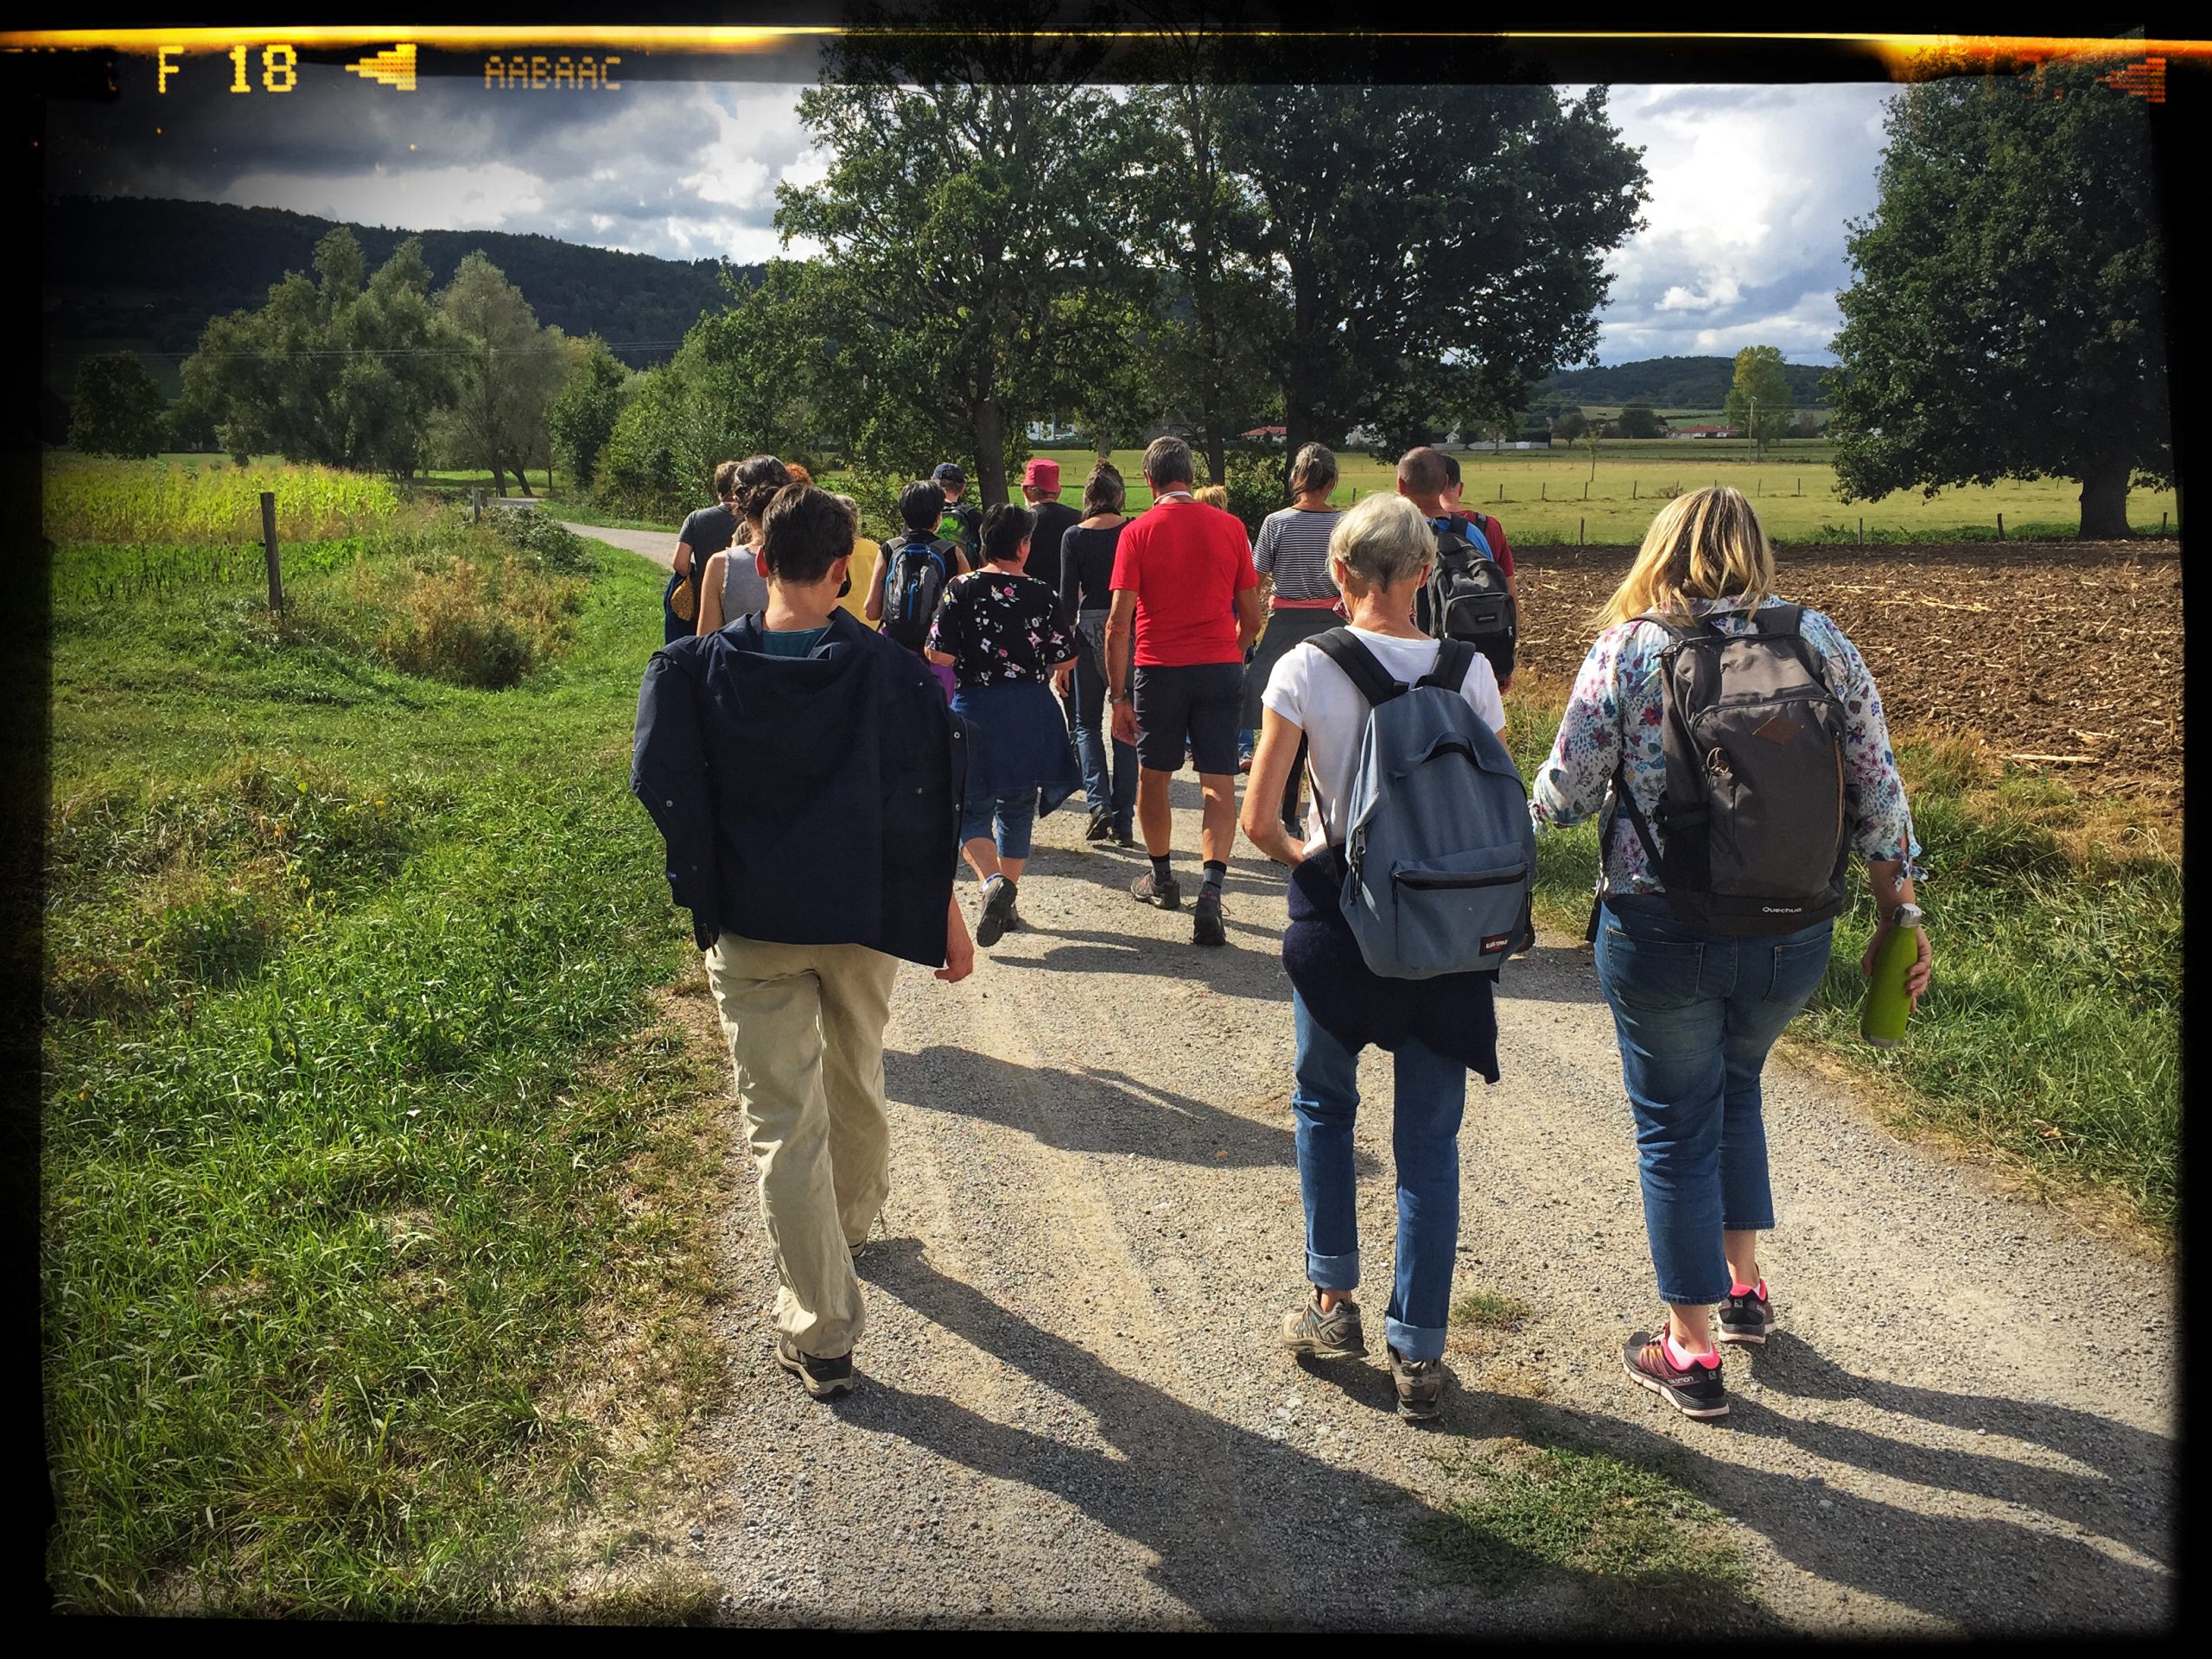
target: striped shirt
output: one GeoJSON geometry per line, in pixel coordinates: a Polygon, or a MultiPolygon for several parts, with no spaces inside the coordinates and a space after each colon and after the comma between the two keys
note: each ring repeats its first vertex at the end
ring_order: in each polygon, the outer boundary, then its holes
{"type": "Polygon", "coordinates": [[[1274,512],[1263,520],[1254,549],[1255,567],[1262,575],[1273,574],[1276,600],[1295,601],[1338,599],[1338,594],[1328,571],[1328,544],[1331,533],[1343,515],[1338,511],[1312,512],[1293,507],[1274,512]]]}

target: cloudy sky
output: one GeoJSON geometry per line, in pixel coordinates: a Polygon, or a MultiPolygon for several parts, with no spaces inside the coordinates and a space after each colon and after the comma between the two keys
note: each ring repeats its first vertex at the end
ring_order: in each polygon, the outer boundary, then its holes
{"type": "MultiPolygon", "coordinates": [[[[232,95],[227,60],[194,55],[156,95],[150,61],[126,59],[116,104],[57,110],[49,147],[51,186],[60,190],[211,200],[409,228],[535,232],[569,240],[671,257],[759,260],[779,251],[772,219],[778,181],[810,182],[822,169],[796,117],[793,83],[625,80],[619,91],[498,93],[469,79],[424,79],[412,94],[370,86],[334,67],[302,65],[294,93],[232,95]]],[[[1753,342],[1777,345],[1794,361],[1830,362],[1847,220],[1873,206],[1885,84],[1760,86],[1614,86],[1611,109],[1628,143],[1643,147],[1653,188],[1645,228],[1612,257],[1613,297],[1601,315],[1599,358],[1608,364],[1659,355],[1726,354],[1753,342]]]]}

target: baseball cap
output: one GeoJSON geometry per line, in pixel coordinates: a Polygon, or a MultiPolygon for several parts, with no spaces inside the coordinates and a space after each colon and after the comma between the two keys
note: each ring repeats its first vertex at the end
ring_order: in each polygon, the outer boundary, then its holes
{"type": "Polygon", "coordinates": [[[1026,464],[1022,480],[1024,486],[1049,491],[1059,487],[1060,465],[1052,459],[1039,457],[1030,459],[1026,464]]]}
{"type": "Polygon", "coordinates": [[[965,472],[956,463],[948,461],[936,466],[931,476],[932,480],[940,484],[965,485],[965,472]]]}

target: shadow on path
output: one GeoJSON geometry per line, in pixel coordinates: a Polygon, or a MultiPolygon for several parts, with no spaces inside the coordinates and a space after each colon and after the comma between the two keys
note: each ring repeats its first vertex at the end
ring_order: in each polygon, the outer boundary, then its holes
{"type": "MultiPolygon", "coordinates": [[[[1183,1095],[1160,1090],[1114,1070],[1022,1066],[965,1048],[934,1046],[912,1054],[887,1049],[884,1055],[888,1098],[926,1111],[959,1114],[1034,1135],[1044,1143],[1064,1150],[1170,1159],[1211,1167],[1239,1166],[1295,1168],[1294,1137],[1291,1127],[1260,1122],[1183,1095]]],[[[1375,1160],[1363,1152],[1357,1166],[1363,1175],[1376,1173],[1375,1160]]]]}

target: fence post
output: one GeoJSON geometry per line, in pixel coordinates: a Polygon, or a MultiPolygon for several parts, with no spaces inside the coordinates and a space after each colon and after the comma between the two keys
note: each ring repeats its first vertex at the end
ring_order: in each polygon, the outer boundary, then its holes
{"type": "Polygon", "coordinates": [[[1589,481],[1585,480],[1582,489],[1582,499],[1586,501],[1588,495],[1589,481]]]}
{"type": "Polygon", "coordinates": [[[276,497],[273,492],[263,491],[259,496],[270,610],[272,613],[281,613],[283,607],[281,570],[276,519],[276,497]]]}
{"type": "Polygon", "coordinates": [[[1540,481],[1540,500],[1548,500],[1548,480],[1540,481]]]}
{"type": "Polygon", "coordinates": [[[1996,515],[1997,538],[2001,542],[2005,540],[2004,517],[2000,510],[1996,515]]]}
{"type": "Polygon", "coordinates": [[[1586,517],[1578,519],[1578,546],[1585,544],[1586,527],[1586,517]]]}
{"type": "Polygon", "coordinates": [[[1504,493],[1503,480],[1498,484],[1497,500],[1501,504],[1504,499],[1504,493]]]}
{"type": "Polygon", "coordinates": [[[1796,480],[1796,487],[1794,493],[1802,497],[1802,476],[1796,480]]]}
{"type": "Polygon", "coordinates": [[[480,486],[471,488],[470,496],[472,523],[480,523],[483,511],[483,492],[480,486]]]}
{"type": "Polygon", "coordinates": [[[1865,519],[1861,515],[1859,519],[1859,543],[1863,547],[1866,543],[1865,519]]]}
{"type": "Polygon", "coordinates": [[[2166,536],[2167,530],[2168,512],[2162,511],[2159,535],[2162,539],[2166,536]]]}
{"type": "Polygon", "coordinates": [[[1631,495],[1632,500],[1637,499],[1637,482],[1632,479],[1631,483],[1631,495]]]}

